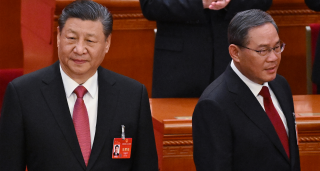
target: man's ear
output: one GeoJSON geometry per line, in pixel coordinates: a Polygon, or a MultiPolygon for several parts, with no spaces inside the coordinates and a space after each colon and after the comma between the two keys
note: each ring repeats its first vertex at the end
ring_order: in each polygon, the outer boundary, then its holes
{"type": "Polygon", "coordinates": [[[110,34],[107,39],[106,41],[106,45],[105,49],[106,51],[104,52],[108,53],[111,43],[111,36],[113,35],[110,34]]]}
{"type": "Polygon", "coordinates": [[[241,55],[239,55],[241,51],[239,47],[234,44],[230,44],[229,47],[229,53],[234,62],[238,62],[236,63],[240,62],[240,58],[239,56],[241,55]]]}
{"type": "Polygon", "coordinates": [[[57,47],[59,47],[60,41],[60,34],[59,25],[57,28],[57,47]]]}

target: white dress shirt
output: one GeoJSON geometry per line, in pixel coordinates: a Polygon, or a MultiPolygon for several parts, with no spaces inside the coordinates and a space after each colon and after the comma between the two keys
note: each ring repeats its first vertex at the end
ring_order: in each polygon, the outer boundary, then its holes
{"type": "Polygon", "coordinates": [[[286,130],[288,136],[288,133],[287,122],[277,99],[271,88],[269,87],[268,82],[266,82],[262,85],[256,83],[252,81],[242,74],[237,68],[234,64],[233,60],[232,59],[231,66],[231,67],[233,70],[240,78],[249,88],[253,94],[257,99],[264,110],[265,110],[264,108],[263,97],[260,95],[259,94],[263,86],[267,86],[269,89],[270,94],[272,99],[273,104],[275,107],[283,123],[286,130]]]}
{"type": "MultiPolygon", "coordinates": [[[[82,85],[89,91],[84,95],[83,99],[87,109],[89,119],[90,129],[91,143],[91,147],[92,147],[95,135],[96,127],[97,116],[98,100],[98,74],[96,71],[96,73],[83,84],[82,85]]],[[[80,85],[78,83],[73,80],[62,70],[61,66],[60,65],[60,70],[64,87],[68,104],[71,116],[72,117],[73,117],[73,113],[74,105],[76,101],[77,97],[75,93],[72,92],[80,85]]]]}

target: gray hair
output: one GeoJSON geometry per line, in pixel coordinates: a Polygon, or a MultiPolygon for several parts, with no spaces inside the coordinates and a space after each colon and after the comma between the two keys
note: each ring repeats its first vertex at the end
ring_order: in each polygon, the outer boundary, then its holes
{"type": "Polygon", "coordinates": [[[248,10],[237,13],[233,18],[229,24],[228,29],[228,38],[229,44],[233,44],[243,46],[245,46],[249,44],[248,35],[249,30],[255,27],[263,25],[267,23],[269,23],[273,24],[277,31],[278,32],[279,32],[278,28],[272,17],[267,13],[261,10],[255,9],[250,9],[252,10],[248,10]]]}
{"type": "Polygon", "coordinates": [[[59,27],[60,32],[61,32],[68,18],[78,18],[82,20],[101,21],[101,22],[103,26],[103,31],[106,38],[110,35],[112,31],[113,21],[112,15],[108,10],[107,8],[98,3],[92,1],[86,0],[78,0],[71,3],[64,8],[61,15],[60,16],[58,21],[59,27]]]}

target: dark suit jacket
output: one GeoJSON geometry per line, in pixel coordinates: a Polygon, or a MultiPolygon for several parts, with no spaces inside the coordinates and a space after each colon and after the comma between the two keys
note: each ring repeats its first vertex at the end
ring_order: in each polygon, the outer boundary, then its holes
{"type": "Polygon", "coordinates": [[[313,83],[317,84],[317,93],[320,94],[320,35],[319,33],[317,41],[316,50],[315,54],[314,61],[312,69],[312,79],[313,83]]]}
{"type": "Polygon", "coordinates": [[[316,0],[305,0],[306,5],[311,9],[316,11],[320,11],[320,1],[316,0]]]}
{"type": "Polygon", "coordinates": [[[194,110],[193,117],[194,160],[196,165],[197,171],[284,171],[300,171],[299,153],[296,139],[295,122],[293,114],[294,110],[293,101],[290,88],[287,82],[282,76],[278,75],[275,80],[268,83],[277,98],[287,121],[289,132],[290,159],[288,158],[275,130],[267,115],[258,101],[247,86],[236,74],[229,65],[224,73],[206,88],[194,110]]]}
{"type": "Polygon", "coordinates": [[[0,170],[7,171],[24,171],[27,164],[29,171],[97,171],[106,170],[129,171],[158,171],[157,156],[149,103],[147,92],[144,86],[136,81],[100,67],[98,69],[98,78],[99,94],[96,133],[87,169],[84,162],[77,138],[68,106],[59,68],[58,62],[53,65],[30,74],[21,77],[9,83],[6,93],[0,120],[0,170]],[[112,159],[113,139],[121,137],[121,125],[125,125],[126,129],[126,137],[132,138],[132,150],[130,159],[112,159]]]}
{"type": "Polygon", "coordinates": [[[152,97],[199,97],[205,88],[224,71],[226,67],[231,60],[228,50],[227,30],[229,22],[237,12],[249,9],[257,9],[268,10],[272,3],[272,0],[231,0],[226,9],[216,11],[203,8],[202,0],[140,0],[141,8],[145,17],[150,20],[156,20],[157,24],[157,31],[155,43],[153,74],[153,80],[152,97]]]}
{"type": "MultiPolygon", "coordinates": [[[[312,80],[316,85],[317,83],[317,93],[320,94],[320,33],[317,40],[316,51],[313,65],[312,74],[312,80]]],[[[306,5],[311,9],[316,11],[320,11],[320,1],[318,0],[305,0],[306,5]]]]}

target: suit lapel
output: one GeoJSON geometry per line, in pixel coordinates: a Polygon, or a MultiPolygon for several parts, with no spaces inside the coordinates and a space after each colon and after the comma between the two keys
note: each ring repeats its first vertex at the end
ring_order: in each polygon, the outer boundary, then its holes
{"type": "Polygon", "coordinates": [[[235,102],[237,105],[250,120],[260,129],[264,132],[264,133],[276,147],[285,158],[286,158],[288,162],[289,160],[284,149],[278,136],[270,120],[258,101],[251,91],[247,86],[236,74],[232,69],[230,66],[227,68],[226,75],[226,80],[228,87],[229,91],[230,91],[235,94],[235,102]]]}
{"type": "MultiPolygon", "coordinates": [[[[103,146],[105,145],[105,141],[109,133],[109,132],[112,125],[113,116],[114,118],[116,112],[117,102],[119,94],[119,90],[113,86],[117,83],[116,82],[108,72],[110,72],[100,67],[98,70],[98,83],[99,87],[98,106],[97,119],[96,128],[96,132],[95,136],[92,150],[88,165],[87,170],[88,171],[92,168],[99,155],[102,150],[103,146]]],[[[110,156],[111,158],[111,154],[110,152],[110,156]]]]}
{"type": "Polygon", "coordinates": [[[65,138],[69,145],[72,151],[79,162],[84,169],[86,168],[82,154],[80,148],[75,131],[72,119],[70,113],[67,101],[60,72],[59,68],[59,64],[58,62],[51,66],[53,72],[46,74],[53,77],[47,77],[43,79],[44,85],[41,89],[42,93],[58,124],[65,137],[65,138]]]}

